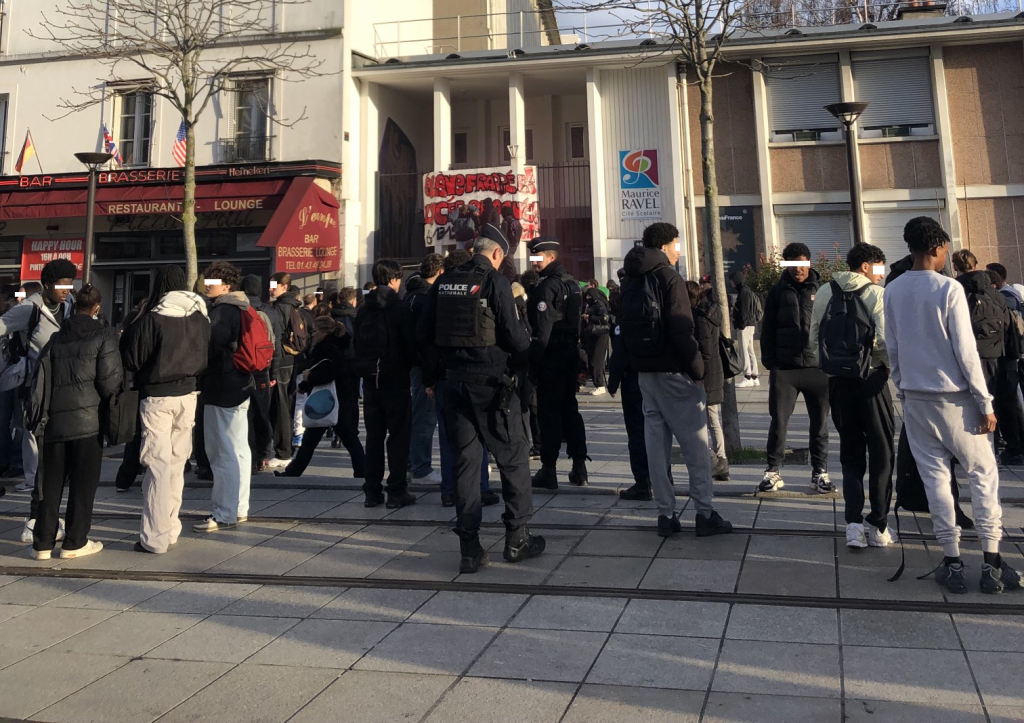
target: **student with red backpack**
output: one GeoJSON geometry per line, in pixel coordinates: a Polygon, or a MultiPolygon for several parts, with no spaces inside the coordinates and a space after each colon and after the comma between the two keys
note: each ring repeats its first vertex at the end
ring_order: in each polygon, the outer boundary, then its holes
{"type": "Polygon", "coordinates": [[[272,360],[274,345],[261,318],[250,305],[244,292],[239,290],[242,275],[238,268],[226,262],[214,262],[204,272],[207,295],[211,299],[209,363],[202,382],[205,442],[213,473],[212,514],[202,522],[193,526],[193,531],[207,533],[229,528],[247,520],[251,474],[251,453],[248,443],[248,411],[253,385],[253,373],[268,367],[272,360]]]}

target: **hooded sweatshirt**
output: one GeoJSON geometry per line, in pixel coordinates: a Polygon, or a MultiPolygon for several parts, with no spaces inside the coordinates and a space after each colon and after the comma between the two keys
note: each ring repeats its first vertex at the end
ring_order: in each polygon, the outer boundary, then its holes
{"type": "MultiPolygon", "coordinates": [[[[62,324],[49,310],[41,294],[34,294],[24,302],[9,309],[0,319],[0,335],[19,332],[28,352],[29,372],[34,371],[41,350],[46,347],[52,336],[60,330],[62,324]],[[29,329],[34,306],[40,310],[39,324],[33,329],[29,329]]],[[[68,301],[64,302],[63,319],[70,317],[73,313],[70,295],[68,301]]]]}
{"type": "Polygon", "coordinates": [[[146,311],[123,331],[120,347],[125,369],[134,373],[134,387],[139,390],[140,398],[189,395],[198,389],[198,377],[206,370],[210,335],[210,324],[205,300],[197,294],[180,289],[165,294],[154,308],[146,311]]]}
{"type": "MultiPolygon", "coordinates": [[[[854,291],[863,287],[868,287],[859,295],[870,313],[875,326],[875,334],[872,352],[871,367],[890,366],[885,346],[884,327],[884,293],[883,288],[873,283],[866,277],[861,274],[848,271],[834,273],[832,278],[843,291],[854,291]]],[[[816,354],[819,347],[819,335],[820,325],[833,294],[831,284],[827,283],[819,288],[814,301],[810,334],[810,344],[816,354]]]]}
{"type": "Polygon", "coordinates": [[[629,285],[642,282],[644,274],[653,273],[657,281],[662,301],[662,319],[665,343],[662,353],[657,357],[641,357],[630,355],[629,360],[630,366],[638,372],[685,373],[694,380],[702,380],[706,372],[695,334],[695,326],[684,279],[670,266],[667,256],[659,249],[640,247],[631,250],[624,259],[623,299],[629,292],[629,285]]]}
{"type": "Polygon", "coordinates": [[[214,298],[210,319],[209,365],[201,382],[204,404],[220,407],[237,407],[249,398],[253,382],[251,375],[241,372],[234,366],[233,355],[238,347],[241,331],[241,313],[250,307],[244,292],[236,291],[214,298]]]}

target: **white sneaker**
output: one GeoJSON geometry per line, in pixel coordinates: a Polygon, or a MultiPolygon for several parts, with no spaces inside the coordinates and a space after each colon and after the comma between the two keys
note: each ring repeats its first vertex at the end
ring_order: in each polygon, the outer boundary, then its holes
{"type": "Polygon", "coordinates": [[[290,464],[290,460],[283,460],[275,457],[271,459],[267,462],[267,469],[284,469],[290,464]]]}
{"type": "Polygon", "coordinates": [[[232,523],[225,523],[219,522],[211,516],[207,518],[203,521],[192,526],[193,532],[202,533],[210,533],[225,529],[230,529],[235,527],[236,525],[232,523]]]}
{"type": "Polygon", "coordinates": [[[51,560],[52,554],[50,550],[32,550],[32,557],[37,561],[47,561],[51,560]]]}
{"type": "Polygon", "coordinates": [[[16,492],[30,492],[34,489],[34,485],[30,483],[26,482],[22,482],[14,487],[16,492]]]}
{"type": "MultiPolygon", "coordinates": [[[[22,531],[21,540],[24,543],[29,543],[33,542],[34,536],[34,528],[36,523],[36,519],[26,519],[26,521],[22,531]]],[[[64,520],[59,520],[58,530],[55,538],[57,542],[62,541],[65,537],[65,524],[64,520]]]]}
{"type": "Polygon", "coordinates": [[[602,386],[595,389],[590,392],[590,396],[599,396],[607,394],[607,388],[602,386]]]}
{"type": "Polygon", "coordinates": [[[759,378],[756,377],[752,379],[754,387],[755,386],[760,386],[760,383],[759,378]]]}
{"type": "Polygon", "coordinates": [[[423,484],[438,485],[442,482],[441,474],[436,470],[432,470],[430,473],[421,477],[412,477],[411,482],[418,484],[423,484]]]}
{"type": "MultiPolygon", "coordinates": [[[[865,548],[869,545],[865,530],[865,526],[861,523],[848,523],[846,530],[846,546],[852,548],[865,548]]],[[[871,527],[873,530],[877,528],[871,527]]]]}
{"type": "Polygon", "coordinates": [[[83,547],[75,550],[62,549],[59,556],[62,559],[74,559],[95,554],[99,552],[103,549],[103,544],[97,541],[89,540],[83,547]]]}
{"type": "Polygon", "coordinates": [[[763,492],[772,492],[780,490],[784,488],[785,484],[779,471],[769,468],[765,472],[762,480],[758,487],[758,491],[763,492]]]}
{"type": "Polygon", "coordinates": [[[881,531],[873,525],[869,524],[865,526],[867,529],[867,536],[868,544],[872,547],[886,547],[899,541],[897,535],[892,532],[888,526],[885,531],[881,531]]]}
{"type": "Polygon", "coordinates": [[[746,388],[755,386],[756,382],[754,380],[747,378],[743,379],[743,380],[735,382],[735,387],[740,388],[746,388]]]}

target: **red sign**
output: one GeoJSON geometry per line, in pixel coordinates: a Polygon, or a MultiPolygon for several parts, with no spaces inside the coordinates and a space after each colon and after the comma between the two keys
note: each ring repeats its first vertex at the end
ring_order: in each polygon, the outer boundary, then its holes
{"type": "Polygon", "coordinates": [[[84,263],[84,239],[80,238],[50,239],[35,239],[25,238],[23,248],[21,274],[20,278],[23,282],[27,280],[40,280],[41,272],[46,263],[58,259],[66,259],[72,261],[76,266],[80,276],[82,272],[84,263]]]}
{"type": "Polygon", "coordinates": [[[331,194],[318,186],[309,178],[300,178],[293,181],[257,245],[276,247],[276,270],[298,274],[306,274],[338,271],[341,267],[339,217],[340,204],[331,194]]]}

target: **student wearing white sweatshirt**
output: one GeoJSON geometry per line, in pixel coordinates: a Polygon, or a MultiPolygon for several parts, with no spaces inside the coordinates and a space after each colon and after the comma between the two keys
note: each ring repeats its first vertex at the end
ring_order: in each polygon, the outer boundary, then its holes
{"type": "Polygon", "coordinates": [[[960,529],[955,523],[953,498],[950,488],[949,456],[955,456],[966,471],[971,488],[976,530],[984,553],[980,589],[987,594],[1022,589],[1021,576],[1001,559],[998,551],[1002,528],[998,489],[998,475],[992,440],[996,421],[976,346],[966,297],[960,283],[943,275],[950,240],[936,220],[921,216],[907,223],[903,234],[915,262],[912,269],[884,288],[885,340],[894,381],[904,408],[904,423],[926,490],[936,538],[943,547],[945,558],[935,571],[939,584],[955,594],[967,593],[963,563],[960,557],[960,529]]]}

